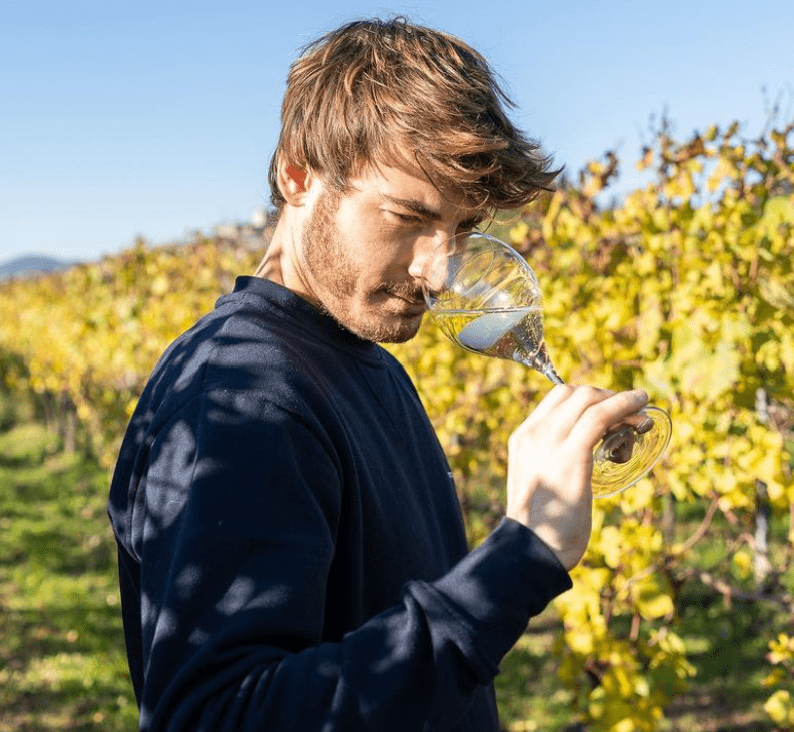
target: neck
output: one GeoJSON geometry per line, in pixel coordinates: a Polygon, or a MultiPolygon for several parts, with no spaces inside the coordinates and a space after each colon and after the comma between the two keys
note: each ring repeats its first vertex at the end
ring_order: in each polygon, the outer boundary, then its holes
{"type": "Polygon", "coordinates": [[[285,210],[279,218],[265,254],[255,272],[254,276],[270,280],[289,289],[310,302],[316,302],[316,298],[312,297],[302,275],[296,243],[301,238],[301,228],[289,210],[285,210]]]}
{"type": "Polygon", "coordinates": [[[294,249],[293,244],[295,229],[295,223],[290,221],[291,217],[288,210],[283,210],[280,215],[270,240],[265,254],[253,276],[271,280],[286,287],[291,287],[288,283],[291,279],[291,273],[295,268],[293,264],[294,249]]]}

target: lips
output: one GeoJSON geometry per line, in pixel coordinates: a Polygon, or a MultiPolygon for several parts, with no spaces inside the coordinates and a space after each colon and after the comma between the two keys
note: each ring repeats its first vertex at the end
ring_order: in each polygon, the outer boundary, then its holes
{"type": "Polygon", "coordinates": [[[426,310],[426,306],[423,293],[415,287],[408,285],[402,285],[390,283],[381,288],[385,293],[401,301],[407,305],[407,309],[413,314],[418,314],[422,313],[426,310]]]}
{"type": "Polygon", "coordinates": [[[419,314],[424,313],[426,309],[426,305],[423,299],[419,301],[410,299],[397,295],[396,297],[407,305],[407,309],[410,314],[419,314]]]}
{"type": "Polygon", "coordinates": [[[415,298],[393,292],[387,292],[388,296],[397,304],[400,314],[411,316],[417,316],[423,314],[426,310],[426,306],[424,298],[415,298]]]}

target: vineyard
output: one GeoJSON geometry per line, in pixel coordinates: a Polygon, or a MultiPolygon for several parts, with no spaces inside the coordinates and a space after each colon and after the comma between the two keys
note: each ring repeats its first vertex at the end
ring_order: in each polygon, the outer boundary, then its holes
{"type": "MultiPolygon", "coordinates": [[[[556,671],[574,715],[588,732],[651,732],[676,729],[666,717],[728,631],[710,618],[730,618],[733,608],[751,608],[745,632],[761,639],[757,662],[748,668],[761,697],[752,702],[763,719],[756,730],[794,730],[794,217],[794,126],[791,122],[746,139],[738,124],[677,139],[663,128],[638,161],[645,184],[614,203],[609,198],[619,162],[612,152],[508,222],[491,226],[532,262],[544,294],[548,346],[560,373],[570,383],[591,383],[615,389],[642,387],[671,414],[675,430],[668,453],[651,475],[623,494],[596,502],[593,539],[583,562],[574,572],[575,588],[553,604],[561,623],[553,648],[556,671]]],[[[68,449],[95,456],[109,470],[136,397],[161,351],[230,288],[236,274],[253,272],[262,252],[200,237],[188,244],[151,248],[141,241],[122,255],[34,279],[10,281],[0,287],[0,376],[6,392],[29,396],[68,449]]],[[[508,436],[549,388],[542,377],[517,364],[479,357],[454,347],[427,321],[414,341],[392,348],[416,382],[455,473],[472,545],[481,541],[501,517],[508,436]]],[[[513,718],[510,730],[535,729],[529,721],[513,718]]]]}

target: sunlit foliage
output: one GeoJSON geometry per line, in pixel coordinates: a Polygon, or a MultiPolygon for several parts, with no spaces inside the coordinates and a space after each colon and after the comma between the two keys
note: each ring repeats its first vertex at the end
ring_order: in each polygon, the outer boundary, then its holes
{"type": "MultiPolygon", "coordinates": [[[[618,167],[614,153],[590,164],[580,177],[521,214],[503,233],[533,264],[545,295],[547,342],[559,372],[569,381],[618,389],[641,386],[673,416],[674,436],[666,457],[650,476],[619,496],[596,502],[593,539],[583,564],[574,572],[575,588],[554,603],[564,626],[559,642],[560,677],[571,693],[576,713],[592,732],[653,731],[661,726],[665,710],[696,673],[685,639],[677,632],[682,593],[694,582],[722,595],[726,603],[742,598],[779,604],[782,619],[794,615],[794,484],[792,474],[794,408],[794,125],[788,124],[744,140],[739,126],[709,129],[678,141],[665,128],[641,154],[642,186],[610,204],[609,195],[618,167]],[[673,520],[683,511],[698,518],[685,529],[673,520]],[[762,520],[772,521],[774,530],[764,538],[762,520]]],[[[153,249],[141,242],[124,254],[53,275],[7,283],[0,288],[0,366],[8,386],[77,410],[82,438],[109,466],[142,384],[167,342],[195,321],[233,281],[234,274],[252,272],[260,254],[201,239],[191,245],[153,249]]],[[[501,517],[507,438],[550,386],[520,365],[471,355],[447,342],[428,321],[413,342],[393,348],[416,382],[456,475],[471,544],[481,541],[501,517]]],[[[769,635],[768,715],[780,729],[794,730],[794,652],[790,629],[769,635]]]]}

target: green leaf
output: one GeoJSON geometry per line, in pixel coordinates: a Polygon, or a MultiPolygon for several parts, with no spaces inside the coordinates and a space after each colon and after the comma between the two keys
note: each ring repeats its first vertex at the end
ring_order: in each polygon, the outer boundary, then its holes
{"type": "Polygon", "coordinates": [[[639,613],[647,620],[651,620],[671,615],[674,611],[674,605],[668,589],[663,581],[654,573],[643,578],[632,587],[632,597],[639,613]]]}

